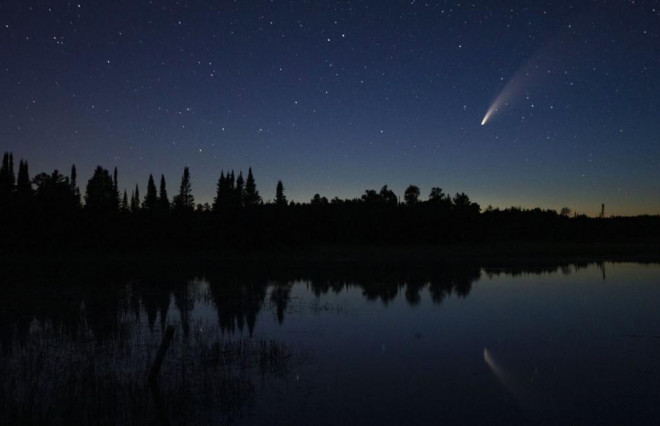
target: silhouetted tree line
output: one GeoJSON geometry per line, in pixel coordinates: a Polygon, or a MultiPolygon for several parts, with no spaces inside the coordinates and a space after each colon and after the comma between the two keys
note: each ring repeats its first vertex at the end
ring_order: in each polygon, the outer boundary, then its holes
{"type": "Polygon", "coordinates": [[[379,190],[367,189],[360,198],[330,200],[316,193],[309,203],[287,202],[284,184],[278,180],[273,202],[263,203],[251,167],[247,174],[221,171],[212,205],[195,204],[190,169],[184,168],[178,192],[170,200],[165,179],[161,174],[158,189],[153,175],[149,175],[143,199],[138,185],[128,194],[126,190],[120,191],[117,167],[111,172],[99,165],[84,187],[82,197],[74,164],[68,177],[56,170],[30,177],[27,161],[21,159],[15,176],[13,155],[5,152],[0,169],[0,237],[4,251],[71,249],[117,250],[150,248],[187,251],[232,248],[256,248],[277,246],[315,244],[438,244],[514,242],[576,242],[651,243],[660,241],[660,216],[589,218],[583,215],[570,217],[566,208],[560,214],[553,210],[511,208],[502,210],[489,208],[484,211],[464,193],[449,194],[434,186],[425,200],[418,186],[410,185],[403,194],[403,202],[386,184],[379,190]]]}

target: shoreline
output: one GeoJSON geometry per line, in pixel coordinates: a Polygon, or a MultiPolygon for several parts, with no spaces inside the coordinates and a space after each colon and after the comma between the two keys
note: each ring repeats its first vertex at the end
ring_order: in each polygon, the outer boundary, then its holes
{"type": "Polygon", "coordinates": [[[357,263],[370,264],[412,264],[455,263],[514,264],[534,263],[601,262],[605,261],[620,262],[660,263],[660,244],[646,243],[527,243],[498,243],[439,245],[435,244],[405,245],[377,245],[335,244],[271,247],[256,249],[228,249],[208,251],[135,250],[103,252],[99,251],[71,251],[24,253],[4,253],[0,264],[54,264],[64,263],[85,264],[114,263],[129,265],[134,264],[146,265],[167,263],[173,266],[180,264],[235,267],[261,265],[297,266],[310,265],[324,265],[328,266],[357,263]]]}

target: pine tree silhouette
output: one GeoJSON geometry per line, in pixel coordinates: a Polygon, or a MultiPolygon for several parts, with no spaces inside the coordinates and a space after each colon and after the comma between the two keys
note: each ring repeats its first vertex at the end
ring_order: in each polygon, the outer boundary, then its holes
{"type": "Polygon", "coordinates": [[[122,201],[120,205],[120,210],[123,212],[128,212],[129,210],[129,203],[126,190],[123,191],[123,196],[122,201]]]}
{"type": "Polygon", "coordinates": [[[11,196],[14,191],[14,187],[15,183],[13,167],[13,155],[6,151],[3,156],[2,166],[0,166],[0,202],[4,208],[9,205],[11,196]]]}
{"type": "Polygon", "coordinates": [[[245,185],[243,177],[240,171],[236,180],[236,184],[234,192],[234,205],[238,207],[242,207],[244,203],[245,191],[245,185]]]}
{"type": "Polygon", "coordinates": [[[32,205],[33,193],[32,184],[30,180],[27,161],[20,160],[19,165],[16,189],[16,203],[18,209],[24,213],[32,209],[32,205]]]}
{"type": "Polygon", "coordinates": [[[130,211],[134,213],[139,211],[140,209],[140,202],[139,189],[137,184],[136,183],[135,189],[132,193],[130,205],[130,211]]]}
{"type": "Polygon", "coordinates": [[[245,206],[253,206],[261,204],[262,200],[256,188],[256,183],[252,173],[252,169],[249,168],[247,179],[245,185],[245,206]]]}
{"type": "Polygon", "coordinates": [[[8,174],[8,180],[9,184],[12,188],[15,184],[14,166],[13,161],[13,154],[9,153],[8,174]]]}
{"type": "Polygon", "coordinates": [[[227,179],[227,186],[228,190],[230,193],[234,190],[235,186],[235,179],[234,172],[233,170],[228,174],[227,179]]]}
{"type": "Polygon", "coordinates": [[[193,211],[195,205],[194,202],[194,197],[192,193],[190,179],[190,173],[189,168],[190,167],[186,166],[183,173],[180,187],[179,194],[175,197],[174,202],[174,206],[175,210],[180,211],[193,211]]]}
{"type": "Polygon", "coordinates": [[[81,196],[80,191],[77,185],[77,173],[76,168],[74,163],[71,168],[70,183],[71,191],[74,199],[74,203],[77,207],[81,207],[81,196]]]}
{"type": "Polygon", "coordinates": [[[147,186],[147,192],[144,200],[142,205],[143,209],[147,210],[151,212],[155,211],[158,206],[158,199],[156,187],[154,181],[152,174],[150,173],[147,186]]]}
{"type": "Polygon", "coordinates": [[[281,181],[279,179],[276,187],[276,191],[275,204],[278,206],[286,206],[287,202],[286,198],[284,194],[284,187],[281,181]]]}
{"type": "Polygon", "coordinates": [[[120,197],[120,195],[118,183],[118,172],[117,167],[114,167],[113,176],[113,183],[115,194],[116,202],[117,206],[119,205],[120,197]]]}
{"type": "Polygon", "coordinates": [[[213,204],[212,209],[214,212],[218,212],[222,210],[226,195],[225,186],[226,188],[226,179],[224,175],[224,171],[221,171],[221,173],[216,186],[216,195],[213,200],[213,204]]]}
{"type": "Polygon", "coordinates": [[[165,211],[169,211],[170,207],[170,203],[168,197],[164,175],[161,174],[160,186],[159,191],[158,202],[160,210],[165,211]]]}
{"type": "Polygon", "coordinates": [[[24,197],[32,195],[32,185],[29,176],[28,165],[27,161],[22,161],[22,159],[19,163],[17,182],[16,189],[17,187],[17,193],[24,197]]]}

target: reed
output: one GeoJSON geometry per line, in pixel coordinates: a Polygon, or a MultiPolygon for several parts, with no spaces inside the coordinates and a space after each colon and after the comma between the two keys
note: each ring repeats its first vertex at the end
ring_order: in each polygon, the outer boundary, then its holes
{"type": "MultiPolygon", "coordinates": [[[[157,352],[164,330],[158,326],[151,330],[144,309],[136,312],[126,303],[113,320],[118,322],[111,332],[100,340],[86,320],[76,333],[71,333],[51,320],[33,320],[24,341],[14,345],[2,356],[0,366],[0,411],[3,424],[24,425],[59,424],[63,425],[82,424],[104,425],[161,423],[165,419],[172,424],[204,424],[230,420],[249,411],[257,391],[256,381],[272,374],[287,374],[294,359],[292,349],[277,341],[224,334],[217,325],[200,320],[190,323],[190,333],[174,332],[169,350],[164,353],[158,381],[159,402],[145,377],[157,352]]],[[[172,326],[172,318],[165,318],[166,327],[172,326]]]]}

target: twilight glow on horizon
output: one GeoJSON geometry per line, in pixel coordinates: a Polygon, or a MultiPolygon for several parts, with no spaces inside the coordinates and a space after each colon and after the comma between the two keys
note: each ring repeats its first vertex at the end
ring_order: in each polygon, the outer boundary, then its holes
{"type": "Polygon", "coordinates": [[[607,215],[660,214],[660,1],[537,1],[533,2],[373,1],[77,1],[9,1],[0,3],[0,130],[0,150],[29,161],[31,175],[56,169],[67,175],[74,162],[82,191],[96,166],[118,167],[120,189],[145,188],[149,174],[166,176],[169,194],[176,194],[184,166],[190,166],[193,193],[197,202],[211,202],[220,171],[252,169],[264,200],[273,199],[277,180],[283,181],[288,200],[309,201],[315,193],[328,197],[352,198],[387,184],[400,197],[409,184],[419,185],[424,199],[435,185],[449,193],[464,192],[482,206],[562,209],[596,216],[604,203],[607,215]]]}

